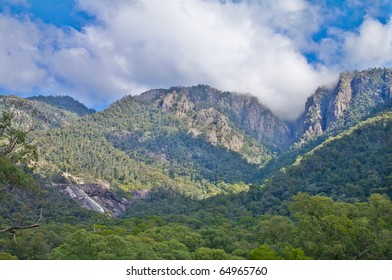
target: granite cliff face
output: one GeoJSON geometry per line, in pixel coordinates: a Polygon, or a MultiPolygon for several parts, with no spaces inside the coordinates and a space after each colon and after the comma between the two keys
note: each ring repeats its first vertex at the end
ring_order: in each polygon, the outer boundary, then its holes
{"type": "Polygon", "coordinates": [[[56,184],[49,187],[56,187],[62,193],[67,195],[73,199],[82,207],[86,209],[102,213],[106,213],[112,217],[117,217],[125,212],[126,208],[129,204],[128,200],[124,198],[118,198],[115,193],[108,189],[100,185],[96,184],[56,184]]]}
{"type": "Polygon", "coordinates": [[[322,135],[327,132],[338,132],[348,128],[385,106],[389,106],[392,98],[392,69],[371,69],[366,71],[347,73],[341,74],[337,84],[333,89],[323,88],[319,88],[314,95],[310,97],[306,103],[302,126],[297,130],[302,130],[299,133],[302,142],[322,135]]]}

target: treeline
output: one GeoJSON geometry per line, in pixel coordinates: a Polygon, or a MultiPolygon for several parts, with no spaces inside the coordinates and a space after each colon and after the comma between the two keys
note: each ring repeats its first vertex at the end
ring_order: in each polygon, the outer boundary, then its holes
{"type": "Polygon", "coordinates": [[[392,203],[385,195],[373,194],[367,202],[347,203],[334,201],[327,197],[298,194],[289,202],[290,216],[270,215],[243,215],[234,220],[225,218],[225,205],[218,211],[201,210],[191,215],[173,215],[136,217],[114,220],[91,217],[83,223],[71,224],[53,220],[36,229],[22,232],[17,236],[17,244],[12,240],[11,236],[0,236],[0,258],[40,259],[200,259],[392,259],[392,203]]]}

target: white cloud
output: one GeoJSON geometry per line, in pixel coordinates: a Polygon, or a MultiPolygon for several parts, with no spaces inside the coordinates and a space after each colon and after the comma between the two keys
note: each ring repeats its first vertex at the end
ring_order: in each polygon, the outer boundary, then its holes
{"type": "Polygon", "coordinates": [[[345,35],[344,46],[344,50],[346,54],[345,60],[351,67],[359,69],[371,67],[392,67],[392,18],[388,23],[384,24],[381,23],[377,20],[368,18],[361,25],[358,33],[348,32],[345,35]]]}
{"type": "MultiPolygon", "coordinates": [[[[309,39],[311,34],[318,26],[315,8],[300,0],[268,2],[251,1],[240,4],[221,4],[217,1],[175,0],[169,2],[149,0],[143,1],[100,1],[80,0],[79,4],[81,9],[86,10],[99,18],[103,24],[96,26],[91,26],[84,31],[84,42],[88,47],[102,62],[126,81],[130,81],[142,87],[168,87],[174,85],[190,85],[202,83],[208,84],[223,90],[231,90],[250,93],[255,95],[275,112],[285,118],[295,118],[302,112],[306,98],[320,85],[331,79],[331,75],[324,69],[309,65],[299,52],[309,39]],[[110,57],[113,61],[103,61],[110,57]]],[[[127,91],[134,92],[131,84],[127,91]]]]}
{"type": "Polygon", "coordinates": [[[28,91],[35,87],[37,87],[44,83],[46,74],[44,70],[39,67],[36,62],[40,61],[42,59],[42,55],[39,46],[43,38],[40,30],[27,19],[21,19],[19,20],[9,17],[0,14],[0,85],[14,91],[28,91]]]}
{"type": "Polygon", "coordinates": [[[5,61],[1,69],[0,86],[16,91],[27,92],[34,88],[72,95],[91,106],[113,101],[126,94],[136,94],[147,88],[166,87],[181,85],[208,84],[222,90],[245,92],[258,96],[260,100],[283,118],[293,119],[303,111],[306,98],[313,93],[317,86],[330,82],[336,74],[319,65],[310,65],[300,53],[312,47],[311,34],[319,28],[318,9],[302,0],[288,1],[247,1],[240,4],[224,3],[211,0],[181,0],[161,1],[155,0],[133,1],[117,0],[113,1],[93,0],[80,0],[77,7],[96,17],[98,24],[86,26],[81,32],[72,29],[64,30],[32,22],[28,19],[16,19],[9,16],[3,16],[4,21],[0,27],[0,36],[14,36],[12,30],[21,37],[0,44],[1,61],[5,61]],[[18,52],[14,58],[6,57],[8,49],[18,52]],[[18,44],[25,44],[28,48],[18,48],[18,44]],[[26,72],[21,78],[21,69],[26,72]],[[7,69],[8,75],[3,75],[7,69]]]}

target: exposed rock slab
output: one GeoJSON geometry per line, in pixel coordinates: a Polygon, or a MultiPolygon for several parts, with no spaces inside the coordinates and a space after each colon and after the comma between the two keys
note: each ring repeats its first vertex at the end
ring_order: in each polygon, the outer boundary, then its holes
{"type": "Polygon", "coordinates": [[[130,201],[124,198],[120,198],[113,192],[109,189],[97,184],[57,184],[51,186],[58,188],[60,192],[64,193],[76,201],[84,208],[89,210],[107,214],[112,217],[118,217],[122,215],[125,211],[127,206],[129,205],[130,201]]]}

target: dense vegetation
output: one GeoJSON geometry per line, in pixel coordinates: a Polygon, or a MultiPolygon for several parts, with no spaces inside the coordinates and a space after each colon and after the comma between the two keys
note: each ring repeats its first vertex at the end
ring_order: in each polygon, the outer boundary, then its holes
{"type": "Polygon", "coordinates": [[[390,259],[392,255],[391,239],[392,235],[392,203],[387,197],[377,194],[372,195],[367,202],[359,202],[352,204],[334,201],[330,198],[322,196],[310,196],[306,194],[298,194],[289,202],[290,216],[244,214],[233,219],[229,219],[224,216],[226,206],[219,205],[219,212],[203,209],[190,215],[171,215],[140,217],[113,220],[87,215],[88,219],[80,213],[72,219],[65,208],[57,212],[57,217],[51,216],[41,227],[21,232],[17,237],[17,244],[12,240],[11,236],[2,236],[0,243],[3,258],[15,256],[22,259],[235,259],[390,259]],[[75,218],[79,218],[77,223],[75,218]]]}

